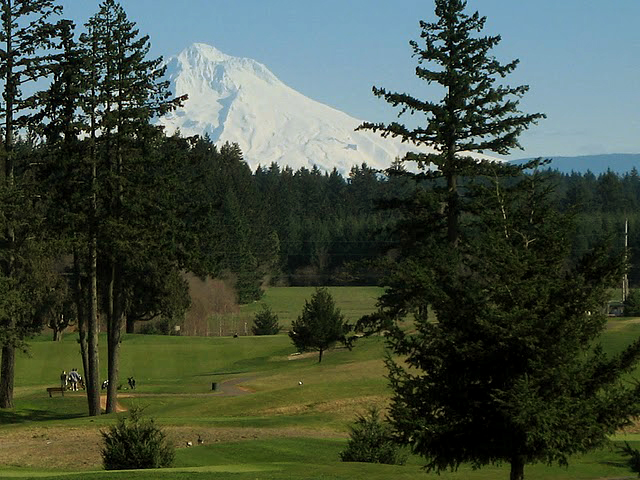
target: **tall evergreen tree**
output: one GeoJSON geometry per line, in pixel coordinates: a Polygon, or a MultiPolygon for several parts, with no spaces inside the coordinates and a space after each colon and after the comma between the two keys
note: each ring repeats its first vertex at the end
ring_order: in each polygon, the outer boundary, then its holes
{"type": "Polygon", "coordinates": [[[545,115],[541,114],[523,114],[518,109],[519,98],[528,90],[528,86],[511,87],[494,85],[497,78],[505,77],[517,67],[518,59],[503,65],[488,53],[502,40],[500,36],[475,37],[475,33],[483,30],[486,19],[476,12],[470,15],[465,14],[466,0],[435,0],[435,13],[438,19],[435,23],[420,21],[422,44],[416,41],[409,42],[419,63],[415,75],[429,84],[436,84],[444,89],[444,96],[440,101],[420,100],[408,94],[389,92],[383,88],[373,87],[374,94],[394,106],[401,106],[400,114],[420,112],[426,116],[426,124],[411,129],[397,122],[389,124],[364,122],[359,128],[380,131],[384,137],[391,135],[419,146],[424,145],[435,148],[436,154],[407,154],[404,160],[416,162],[421,169],[434,165],[437,170],[429,173],[428,177],[443,177],[446,182],[443,200],[446,206],[447,229],[449,242],[456,244],[459,237],[459,220],[462,209],[458,187],[459,176],[479,174],[480,162],[467,155],[472,152],[488,151],[504,154],[519,146],[518,139],[519,134],[545,115]]]}
{"type": "Polygon", "coordinates": [[[528,87],[494,87],[495,77],[504,77],[517,66],[517,60],[504,66],[488,55],[501,37],[473,37],[484,28],[485,17],[464,14],[465,0],[435,0],[437,23],[421,22],[423,45],[410,43],[421,65],[415,71],[420,78],[445,88],[445,97],[439,102],[425,101],[375,88],[374,93],[405,111],[426,113],[427,125],[411,130],[397,123],[387,125],[366,123],[361,126],[437,149],[436,155],[410,154],[404,159],[418,162],[419,167],[436,166],[437,172],[425,171],[416,178],[427,180],[408,201],[399,202],[405,213],[397,227],[397,259],[390,272],[389,287],[380,300],[380,311],[372,319],[389,330],[391,349],[407,363],[388,361],[393,397],[390,415],[401,440],[427,459],[427,468],[439,471],[469,462],[475,467],[507,461],[511,466],[510,480],[523,480],[525,464],[542,461],[565,463],[570,455],[600,446],[609,434],[637,413],[636,389],[624,385],[622,376],[634,367],[640,355],[640,342],[636,342],[621,354],[609,359],[596,344],[607,320],[601,313],[607,287],[622,270],[621,259],[611,260],[602,250],[593,252],[572,265],[569,260],[568,226],[550,207],[550,193],[535,174],[528,182],[519,169],[473,160],[464,153],[490,151],[504,154],[518,145],[518,134],[544,116],[518,112],[518,99],[528,87]],[[389,322],[413,315],[417,331],[413,334],[389,322]]]}
{"type": "Polygon", "coordinates": [[[89,245],[96,243],[96,260],[106,282],[103,290],[107,315],[109,388],[107,394],[107,412],[115,411],[119,369],[118,364],[121,332],[127,308],[125,274],[128,264],[148,255],[156,244],[150,242],[153,237],[149,232],[150,223],[139,220],[147,217],[152,206],[143,203],[146,197],[140,195],[142,182],[148,187],[152,169],[147,163],[155,158],[149,153],[159,144],[160,130],[150,125],[151,118],[175,108],[183,99],[169,100],[168,81],[163,81],[164,69],[161,58],[150,60],[146,59],[150,46],[148,36],[141,36],[120,5],[115,0],[105,0],[87,24],[87,32],[80,39],[88,59],[86,108],[92,147],[91,156],[95,170],[94,180],[100,188],[93,213],[99,222],[99,231],[91,232],[89,245]]]}
{"type": "Polygon", "coordinates": [[[97,167],[95,151],[96,138],[96,109],[97,103],[90,88],[95,77],[96,67],[78,44],[75,37],[75,25],[69,21],[62,21],[60,27],[62,52],[53,72],[53,80],[48,90],[41,95],[44,105],[41,131],[46,140],[47,158],[39,170],[41,177],[40,181],[49,200],[47,214],[49,232],[66,240],[68,252],[73,258],[71,289],[78,321],[79,341],[90,415],[101,414],[98,345],[99,324],[98,319],[97,245],[97,167]],[[82,111],[91,112],[83,116],[82,111]]]}
{"type": "MultiPolygon", "coordinates": [[[[21,179],[22,172],[17,169],[16,136],[19,130],[30,126],[39,106],[37,91],[25,97],[22,92],[30,90],[26,86],[50,75],[52,66],[57,59],[55,50],[57,33],[57,28],[51,19],[62,10],[53,0],[1,0],[0,5],[0,79],[3,101],[0,105],[0,116],[3,122],[1,133],[2,151],[2,180],[3,200],[10,200],[1,207],[6,221],[3,226],[1,248],[1,274],[6,288],[5,295],[20,286],[21,268],[30,268],[20,260],[25,259],[26,252],[19,251],[33,232],[24,229],[24,207],[31,209],[33,203],[27,198],[29,194],[24,190],[25,184],[21,179]]],[[[15,366],[15,348],[24,337],[25,331],[20,325],[20,318],[30,317],[16,303],[15,308],[5,310],[5,315],[1,322],[5,334],[2,340],[2,356],[0,370],[0,408],[11,408],[13,404],[13,390],[15,366]]],[[[40,222],[32,222],[35,227],[40,222]]]]}
{"type": "MultiPolygon", "coordinates": [[[[569,456],[603,446],[617,429],[629,423],[629,419],[639,412],[636,399],[640,389],[626,383],[624,377],[635,368],[640,357],[640,339],[612,358],[604,354],[598,339],[608,323],[602,307],[608,301],[607,291],[620,277],[624,266],[621,257],[610,257],[602,247],[583,256],[573,267],[569,261],[570,227],[566,218],[554,211],[543,182],[536,176],[524,178],[512,189],[495,182],[477,201],[483,206],[472,236],[454,248],[448,244],[421,252],[429,263],[413,262],[415,272],[399,290],[421,291],[415,336],[393,327],[389,339],[394,352],[406,358],[406,367],[389,359],[390,381],[394,392],[390,415],[402,441],[426,459],[429,470],[455,469],[465,461],[476,467],[505,462],[511,465],[510,480],[523,480],[525,465],[538,462],[567,464],[569,456]],[[437,323],[428,318],[428,310],[436,314],[437,323]]],[[[399,291],[392,287],[386,300],[392,300],[399,291]]]]}

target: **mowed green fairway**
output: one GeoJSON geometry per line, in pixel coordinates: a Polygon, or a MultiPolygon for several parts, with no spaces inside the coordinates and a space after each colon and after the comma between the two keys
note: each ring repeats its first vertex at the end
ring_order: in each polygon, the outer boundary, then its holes
{"type": "MultiPolygon", "coordinates": [[[[508,466],[490,467],[477,471],[463,466],[457,473],[427,474],[421,470],[420,458],[412,457],[404,467],[339,462],[339,453],[345,446],[349,424],[370,405],[385,406],[390,396],[385,377],[383,338],[361,339],[354,350],[334,349],[318,364],[316,355],[297,356],[286,334],[263,337],[178,337],[125,335],[122,344],[120,402],[124,408],[140,407],[166,429],[177,448],[175,469],[158,471],[101,472],[99,429],[115,423],[116,414],[88,418],[86,400],[81,394],[49,398],[44,388],[57,385],[60,371],[82,366],[75,335],[67,335],[62,342],[55,344],[43,336],[32,341],[29,354],[18,356],[16,375],[16,410],[0,411],[0,478],[161,479],[400,479],[427,478],[458,479],[508,479],[508,466]],[[135,376],[138,387],[135,392],[125,389],[127,376],[135,376]],[[197,445],[198,434],[205,442],[197,445]]],[[[534,466],[526,468],[527,479],[609,479],[634,478],[619,454],[610,449],[571,459],[569,468],[534,466]]],[[[288,321],[296,317],[313,289],[271,289],[264,299],[280,316],[291,304],[288,321]]],[[[355,317],[373,310],[372,289],[339,288],[331,290],[338,306],[355,317]]],[[[603,342],[610,352],[621,348],[640,333],[637,323],[614,319],[603,342]]],[[[640,447],[640,437],[632,432],[623,438],[640,447]]],[[[103,351],[101,366],[106,379],[106,356],[103,351]]]]}

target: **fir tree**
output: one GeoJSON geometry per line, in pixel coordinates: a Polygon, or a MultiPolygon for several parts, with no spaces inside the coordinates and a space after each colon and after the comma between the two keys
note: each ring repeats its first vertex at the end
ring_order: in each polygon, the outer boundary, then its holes
{"type": "Polygon", "coordinates": [[[475,33],[483,30],[486,19],[476,12],[470,15],[464,13],[467,1],[461,0],[435,0],[435,11],[438,21],[434,23],[420,22],[422,43],[412,40],[410,44],[419,64],[416,68],[416,76],[430,84],[436,84],[444,89],[444,96],[440,101],[420,100],[408,94],[390,92],[383,88],[373,87],[374,94],[392,105],[401,107],[400,114],[418,112],[425,115],[427,124],[411,129],[397,122],[389,124],[364,122],[359,128],[380,131],[384,137],[391,135],[419,146],[424,145],[435,148],[436,154],[408,154],[403,160],[416,162],[421,169],[434,165],[437,171],[428,173],[428,177],[443,177],[447,183],[442,198],[446,205],[447,231],[449,242],[456,244],[459,237],[459,218],[463,207],[460,203],[458,184],[460,176],[478,174],[481,163],[467,155],[471,153],[488,151],[506,155],[511,149],[519,147],[518,137],[521,132],[545,116],[541,114],[523,114],[518,109],[519,98],[528,90],[528,86],[511,87],[494,85],[497,78],[505,77],[517,67],[518,59],[504,65],[488,54],[501,40],[500,36],[475,37],[475,33]]]}
{"type": "MultiPolygon", "coordinates": [[[[1,0],[0,5],[0,79],[3,101],[0,105],[0,116],[3,122],[1,131],[2,189],[2,199],[6,201],[2,206],[4,221],[1,243],[1,272],[5,298],[13,296],[9,293],[20,286],[23,273],[18,270],[25,267],[27,276],[31,267],[20,261],[37,252],[45,252],[42,248],[31,245],[35,250],[29,253],[19,251],[21,247],[27,247],[36,230],[25,229],[25,217],[34,214],[32,199],[24,189],[27,183],[22,181],[23,169],[17,169],[16,135],[19,130],[32,127],[40,104],[37,88],[31,95],[24,96],[22,92],[33,90],[28,85],[50,75],[52,66],[57,59],[56,44],[58,27],[51,21],[62,9],[52,0],[1,0]],[[19,198],[21,204],[15,203],[19,198]]],[[[15,350],[31,329],[21,328],[20,319],[30,321],[24,305],[20,307],[18,302],[11,308],[5,308],[1,324],[5,334],[1,340],[2,354],[0,370],[0,408],[11,408],[13,404],[13,392],[15,365],[15,350]]],[[[37,228],[40,222],[31,217],[33,227],[37,228]]],[[[15,292],[14,299],[20,298],[20,292],[15,292]]]]}
{"type": "Polygon", "coordinates": [[[252,327],[252,333],[255,335],[275,335],[279,333],[280,327],[277,314],[273,313],[269,307],[264,304],[262,310],[256,313],[254,317],[254,324],[252,327]]]}
{"type": "Polygon", "coordinates": [[[91,97],[89,86],[96,69],[75,39],[75,25],[69,21],[62,21],[60,25],[62,54],[53,70],[53,80],[48,90],[41,95],[44,106],[42,113],[42,134],[47,141],[47,159],[39,169],[40,181],[48,199],[48,230],[66,241],[68,250],[73,259],[71,288],[78,320],[79,341],[90,415],[100,415],[100,383],[98,349],[99,326],[98,321],[97,240],[96,216],[97,212],[97,167],[95,155],[95,108],[97,104],[91,97]],[[93,112],[87,116],[82,114],[83,110],[93,112]],[[83,133],[89,133],[89,138],[83,138],[83,133]]]}
{"type": "Polygon", "coordinates": [[[348,345],[347,335],[352,327],[344,320],[344,316],[336,306],[332,296],[326,288],[317,288],[310,301],[306,301],[301,315],[292,324],[289,336],[298,350],[302,352],[311,350],[319,352],[319,364],[322,360],[323,352],[338,342],[348,345]]]}
{"type": "MultiPolygon", "coordinates": [[[[109,388],[107,392],[107,412],[114,412],[118,382],[118,363],[121,331],[127,311],[127,295],[132,286],[127,284],[127,272],[136,271],[149,258],[166,254],[164,238],[157,238],[154,226],[160,223],[158,216],[164,214],[155,206],[154,161],[159,158],[153,154],[161,143],[162,135],[160,129],[149,124],[151,119],[180,105],[183,98],[171,100],[167,81],[162,80],[164,69],[161,58],[150,60],[146,58],[150,47],[149,36],[141,36],[120,5],[115,0],[105,0],[87,24],[87,32],[80,37],[82,54],[85,58],[83,108],[85,114],[93,185],[88,225],[88,267],[91,286],[96,284],[99,267],[107,321],[108,365],[109,388]]],[[[97,290],[91,287],[91,318],[95,316],[97,290]]]]}
{"type": "Polygon", "coordinates": [[[511,464],[511,480],[523,480],[525,465],[538,462],[567,464],[569,456],[603,446],[614,432],[638,413],[636,398],[640,389],[623,381],[640,359],[640,340],[619,354],[608,358],[598,343],[607,321],[602,308],[608,299],[607,291],[619,278],[624,267],[620,257],[610,257],[603,247],[584,256],[572,267],[570,260],[570,226],[566,217],[554,211],[543,181],[536,175],[522,179],[511,189],[496,181],[476,200],[482,207],[474,221],[474,234],[455,248],[448,243],[428,244],[428,261],[412,263],[415,272],[391,289],[383,302],[392,302],[406,292],[423,292],[412,297],[422,307],[416,310],[416,335],[410,335],[398,328],[391,328],[390,341],[393,351],[406,358],[406,367],[389,359],[390,380],[394,393],[390,416],[403,441],[427,459],[427,468],[434,470],[455,469],[465,461],[477,467],[504,462],[511,464]],[[437,314],[438,322],[430,321],[427,311],[437,314]]]}
{"type": "Polygon", "coordinates": [[[399,124],[365,124],[360,126],[437,149],[436,155],[408,154],[404,161],[416,161],[421,168],[435,166],[437,170],[414,175],[396,170],[395,174],[421,180],[412,196],[397,202],[403,212],[396,227],[396,255],[378,313],[367,320],[389,330],[390,348],[406,362],[388,360],[393,397],[390,418],[402,441],[426,459],[429,470],[455,469],[465,461],[478,468],[486,464],[508,462],[511,466],[510,480],[523,480],[525,464],[539,462],[566,463],[570,455],[598,447],[607,441],[607,436],[637,413],[637,390],[624,384],[622,377],[634,367],[640,354],[640,341],[612,359],[603,354],[597,339],[607,323],[601,312],[607,289],[622,270],[621,258],[613,258],[601,249],[570,263],[569,225],[550,206],[551,193],[537,175],[525,177],[521,170],[541,164],[537,161],[517,168],[471,159],[465,152],[489,151],[504,154],[518,146],[518,135],[544,115],[519,113],[518,100],[528,88],[494,86],[495,80],[512,72],[518,61],[503,66],[487,53],[499,43],[500,37],[474,37],[484,28],[485,17],[463,13],[467,3],[461,0],[435,0],[436,23],[421,22],[423,46],[411,43],[420,64],[416,70],[418,77],[443,87],[445,95],[440,102],[425,101],[375,88],[374,93],[404,111],[425,113],[427,124],[412,130],[399,124]],[[411,315],[415,320],[415,335],[393,323],[411,315]]]}

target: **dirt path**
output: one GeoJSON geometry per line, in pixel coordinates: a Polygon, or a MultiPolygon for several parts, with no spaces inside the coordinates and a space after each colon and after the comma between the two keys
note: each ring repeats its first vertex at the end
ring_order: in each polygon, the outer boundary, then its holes
{"type": "Polygon", "coordinates": [[[146,397],[173,396],[180,397],[225,396],[240,396],[255,393],[253,389],[240,385],[251,380],[252,378],[244,377],[240,378],[231,379],[218,383],[215,391],[194,393],[138,393],[138,391],[129,391],[125,394],[119,393],[117,398],[126,398],[133,397],[137,398],[142,397],[146,397]]]}
{"type": "Polygon", "coordinates": [[[237,378],[224,381],[219,384],[220,391],[218,395],[225,396],[239,396],[254,393],[252,389],[239,385],[245,383],[251,380],[251,378],[243,377],[245,378],[237,378]]]}
{"type": "MultiPolygon", "coordinates": [[[[253,379],[248,377],[239,378],[231,379],[218,383],[215,391],[195,393],[139,393],[135,390],[131,390],[126,393],[118,392],[118,398],[125,398],[154,397],[165,396],[188,397],[215,396],[240,396],[255,393],[254,389],[240,385],[253,379]]],[[[101,409],[106,410],[106,395],[101,395],[100,400],[101,409]]],[[[116,408],[116,413],[127,411],[127,409],[118,402],[116,408]]]]}
{"type": "MultiPolygon", "coordinates": [[[[107,396],[105,395],[101,395],[100,398],[100,405],[102,410],[106,412],[107,400],[107,396]]],[[[116,413],[120,413],[128,410],[118,402],[116,402],[116,413]]]]}

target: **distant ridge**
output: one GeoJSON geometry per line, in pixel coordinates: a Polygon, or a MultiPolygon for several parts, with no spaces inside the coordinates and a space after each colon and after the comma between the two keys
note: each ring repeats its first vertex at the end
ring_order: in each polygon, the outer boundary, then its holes
{"type": "MultiPolygon", "coordinates": [[[[548,167],[552,170],[556,170],[562,173],[580,173],[584,174],[588,171],[596,175],[604,173],[609,170],[618,174],[624,174],[630,172],[634,167],[640,172],[640,153],[636,154],[626,154],[606,154],[575,156],[546,156],[541,158],[549,158],[553,160],[548,167]]],[[[520,164],[532,159],[532,158],[509,161],[512,163],[520,164]]]]}

